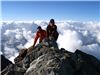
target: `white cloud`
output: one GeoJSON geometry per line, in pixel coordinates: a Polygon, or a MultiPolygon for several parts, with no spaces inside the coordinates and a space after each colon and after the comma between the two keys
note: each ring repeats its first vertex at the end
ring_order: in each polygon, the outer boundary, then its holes
{"type": "Polygon", "coordinates": [[[24,46],[26,48],[28,48],[33,45],[34,39],[30,39],[24,46]]]}
{"type": "Polygon", "coordinates": [[[82,42],[78,36],[78,35],[76,31],[66,30],[62,32],[64,33],[63,34],[59,36],[58,40],[59,48],[64,48],[68,50],[69,51],[74,52],[75,50],[80,48],[82,44],[82,42]]]}
{"type": "MultiPolygon", "coordinates": [[[[60,34],[57,43],[58,41],[59,48],[63,48],[62,47],[69,51],[73,52],[77,49],[79,49],[85,52],[95,56],[100,59],[100,23],[98,22],[84,22],[68,21],[57,21],[56,24],[57,25],[59,34],[60,34]]],[[[43,20],[39,21],[38,20],[36,21],[31,21],[27,22],[27,21],[22,22],[24,21],[16,22],[4,22],[2,26],[2,35],[1,33],[2,41],[2,48],[4,48],[1,53],[5,54],[7,58],[8,58],[13,61],[13,60],[16,56],[18,54],[19,50],[23,48],[27,48],[31,46],[33,43],[36,30],[38,25],[42,26],[43,29],[47,29],[46,28],[48,24],[48,21],[41,21],[43,20]]]]}
{"type": "Polygon", "coordinates": [[[100,42],[100,31],[97,35],[97,40],[99,44],[100,42]]]}
{"type": "Polygon", "coordinates": [[[14,63],[14,58],[18,55],[18,51],[16,50],[14,49],[16,48],[10,48],[6,46],[5,45],[4,52],[4,53],[8,59],[14,63]]]}

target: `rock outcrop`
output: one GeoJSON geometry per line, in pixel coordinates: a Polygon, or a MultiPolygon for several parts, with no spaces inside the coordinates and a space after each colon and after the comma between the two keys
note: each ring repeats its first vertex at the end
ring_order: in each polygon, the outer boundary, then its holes
{"type": "MultiPolygon", "coordinates": [[[[73,53],[69,52],[66,50],[62,48],[63,49],[55,49],[51,47],[52,48],[44,47],[37,46],[36,48],[32,48],[34,49],[29,53],[25,54],[23,58],[19,61],[17,56],[16,61],[17,61],[16,63],[9,66],[5,68],[5,72],[1,72],[1,75],[100,75],[100,61],[93,56],[85,53],[79,50],[77,50],[73,53]]],[[[28,51],[30,49],[29,47],[28,51]]]]}
{"type": "Polygon", "coordinates": [[[0,54],[1,61],[1,65],[0,66],[1,70],[2,70],[11,64],[14,64],[12,62],[5,58],[5,56],[1,55],[0,54]]]}

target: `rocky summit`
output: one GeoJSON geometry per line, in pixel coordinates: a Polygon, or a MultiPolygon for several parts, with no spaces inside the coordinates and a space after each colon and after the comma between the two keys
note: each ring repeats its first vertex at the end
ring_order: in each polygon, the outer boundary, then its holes
{"type": "MultiPolygon", "coordinates": [[[[37,45],[35,48],[29,47],[31,48],[26,49],[22,49],[19,54],[20,55],[16,57],[14,61],[15,61],[15,64],[9,63],[9,65],[8,65],[1,71],[1,75],[100,75],[100,61],[98,59],[91,55],[85,53],[79,50],[77,50],[73,53],[66,51],[68,50],[62,49],[64,48],[59,49],[55,48],[57,49],[50,47],[52,48],[46,47],[41,47],[37,45]]],[[[2,66],[2,65],[6,62],[2,63],[1,64],[1,68],[2,66]]]]}

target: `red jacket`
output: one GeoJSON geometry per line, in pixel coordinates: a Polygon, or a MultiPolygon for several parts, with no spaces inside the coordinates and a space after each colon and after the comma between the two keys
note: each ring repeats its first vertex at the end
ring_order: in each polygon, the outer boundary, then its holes
{"type": "Polygon", "coordinates": [[[39,42],[42,42],[43,39],[46,38],[46,31],[42,29],[43,30],[37,31],[34,41],[34,47],[39,37],[39,42]]]}

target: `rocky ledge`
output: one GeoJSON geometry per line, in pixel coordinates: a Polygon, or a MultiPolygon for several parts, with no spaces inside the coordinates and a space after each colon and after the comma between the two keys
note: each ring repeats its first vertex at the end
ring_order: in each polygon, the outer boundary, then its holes
{"type": "MultiPolygon", "coordinates": [[[[22,49],[20,53],[19,52],[19,56],[15,58],[15,64],[10,63],[10,64],[5,67],[1,72],[1,75],[100,75],[100,61],[96,58],[93,56],[85,53],[79,50],[77,50],[73,53],[69,52],[66,50],[62,48],[63,49],[57,49],[45,47],[42,48],[42,47],[37,46],[36,48],[32,48],[32,47],[28,49],[22,49]],[[30,51],[32,52],[27,52],[30,51]]],[[[3,65],[3,64],[4,63],[0,64],[3,65]]]]}

